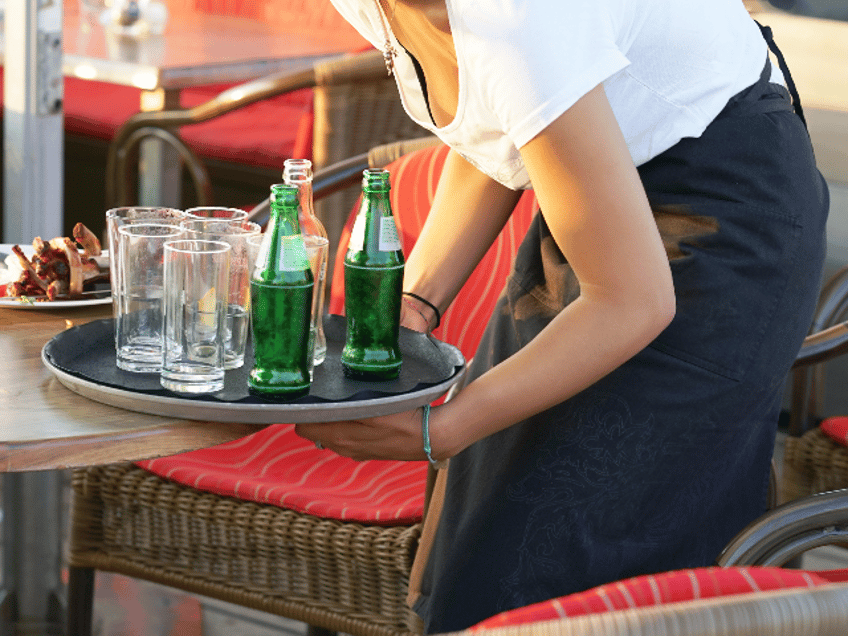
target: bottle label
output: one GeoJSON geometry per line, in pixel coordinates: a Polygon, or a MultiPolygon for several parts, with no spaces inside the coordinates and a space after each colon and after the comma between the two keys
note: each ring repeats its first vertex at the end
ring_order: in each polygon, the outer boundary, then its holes
{"type": "Polygon", "coordinates": [[[303,271],[310,267],[307,253],[301,235],[285,237],[283,238],[281,256],[279,266],[282,271],[303,271]]]}
{"type": "Polygon", "coordinates": [[[385,216],[380,218],[380,232],[378,246],[378,250],[386,252],[401,250],[401,244],[393,217],[389,216],[385,216]]]}

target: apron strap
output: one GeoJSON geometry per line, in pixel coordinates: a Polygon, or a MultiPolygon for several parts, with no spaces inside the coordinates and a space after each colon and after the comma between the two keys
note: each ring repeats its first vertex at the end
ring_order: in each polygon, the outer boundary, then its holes
{"type": "Polygon", "coordinates": [[[763,36],[767,43],[769,48],[774,54],[778,62],[781,71],[787,83],[787,87],[792,99],[793,106],[795,111],[806,127],[807,125],[800,99],[797,89],[783,55],[773,39],[773,34],[771,28],[763,25],[757,21],[759,27],[763,36]]]}

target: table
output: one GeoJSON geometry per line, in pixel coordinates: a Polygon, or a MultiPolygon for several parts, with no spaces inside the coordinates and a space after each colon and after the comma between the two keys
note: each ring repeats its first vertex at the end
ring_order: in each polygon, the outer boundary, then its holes
{"type": "MultiPolygon", "coordinates": [[[[168,3],[171,12],[163,35],[138,38],[122,37],[105,28],[91,16],[80,12],[78,1],[65,2],[63,27],[64,51],[61,70],[67,76],[141,88],[140,111],[154,111],[177,108],[181,89],[193,86],[247,81],[273,73],[311,66],[316,60],[352,51],[368,43],[335,13],[334,18],[318,25],[305,14],[302,19],[258,20],[239,17],[204,14],[173,1],[168,3]]],[[[141,204],[180,207],[180,160],[178,152],[156,138],[144,140],[140,145],[139,198],[141,204]]],[[[313,3],[316,11],[334,11],[327,0],[313,3]]]]}
{"type": "MultiPolygon", "coordinates": [[[[5,119],[16,124],[7,128],[5,158],[6,208],[4,226],[5,242],[27,241],[34,235],[57,235],[61,227],[61,211],[62,153],[55,150],[62,145],[61,75],[142,88],[140,109],[149,111],[175,107],[182,88],[207,84],[245,81],[278,71],[298,68],[321,58],[361,48],[368,43],[338,16],[321,20],[291,12],[258,19],[204,14],[193,9],[193,2],[168,1],[170,15],[163,35],[137,39],[118,36],[107,31],[93,16],[81,14],[78,0],[32,5],[20,0],[6,3],[5,34],[0,28],[0,62],[6,66],[5,119]]],[[[179,196],[179,158],[175,152],[166,152],[160,140],[150,140],[142,143],[142,203],[173,205],[179,196]]],[[[332,10],[327,0],[307,5],[315,11],[332,10]]]]}
{"type": "Polygon", "coordinates": [[[0,308],[0,349],[5,357],[0,370],[0,470],[3,474],[3,591],[0,597],[0,633],[32,632],[41,634],[62,633],[61,535],[64,506],[60,496],[62,480],[60,469],[141,459],[178,453],[240,438],[257,431],[257,425],[190,421],[131,412],[88,400],[64,388],[41,362],[41,349],[48,340],[67,327],[110,316],[111,305],[61,310],[0,308]]]}

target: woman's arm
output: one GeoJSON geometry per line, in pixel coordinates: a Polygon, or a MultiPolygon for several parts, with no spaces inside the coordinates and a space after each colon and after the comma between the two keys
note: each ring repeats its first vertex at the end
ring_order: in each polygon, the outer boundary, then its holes
{"type": "MultiPolygon", "coordinates": [[[[643,188],[602,86],[597,86],[520,150],[553,238],[572,267],[580,286],[580,297],[560,312],[530,343],[465,387],[454,399],[431,411],[430,432],[434,458],[448,458],[480,439],[564,401],[615,369],[651,342],[671,321],[676,306],[668,261],[643,188]]],[[[298,432],[344,455],[360,458],[375,457],[405,459],[423,459],[420,410],[358,422],[298,426],[298,432]]],[[[438,288],[421,284],[420,293],[438,288]]],[[[441,257],[460,258],[454,250],[441,257]]],[[[419,274],[418,281],[433,280],[419,274]]]]}
{"type": "MultiPolygon", "coordinates": [[[[448,155],[441,175],[430,211],[415,246],[405,262],[404,289],[431,301],[443,314],[496,238],[511,214],[521,194],[505,187],[482,173],[451,149],[448,155]]],[[[426,330],[428,325],[416,324],[417,317],[414,312],[412,316],[404,316],[402,321],[405,326],[426,330]]],[[[417,309],[425,315],[431,328],[435,319],[430,308],[414,301],[417,309]]]]}
{"type": "Polygon", "coordinates": [[[581,294],[524,348],[467,386],[455,399],[431,415],[432,441],[436,456],[451,456],[473,442],[565,400],[605,376],[650,343],[670,323],[675,311],[673,285],[666,254],[643,188],[602,86],[596,87],[520,150],[548,227],[579,281],[581,294]]]}

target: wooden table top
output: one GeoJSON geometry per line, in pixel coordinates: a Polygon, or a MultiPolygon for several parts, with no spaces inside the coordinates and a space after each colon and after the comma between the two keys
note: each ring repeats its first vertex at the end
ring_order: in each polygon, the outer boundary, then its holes
{"type": "MultiPolygon", "coordinates": [[[[367,41],[337,14],[328,0],[317,0],[309,5],[311,11],[297,10],[281,13],[272,2],[256,3],[257,7],[265,9],[248,16],[216,15],[195,10],[191,1],[171,0],[167,3],[170,12],[163,35],[128,37],[117,35],[102,25],[95,16],[81,13],[78,0],[64,0],[62,69],[65,76],[137,87],[144,90],[179,89],[191,86],[244,81],[277,72],[312,64],[315,60],[360,49],[368,45],[367,41]]],[[[0,65],[3,61],[4,35],[0,28],[0,65]]]]}
{"type": "Polygon", "coordinates": [[[41,351],[45,343],[62,330],[110,315],[111,305],[58,310],[0,308],[0,346],[4,359],[0,369],[0,472],[60,469],[157,457],[215,445],[251,434],[261,427],[255,425],[193,421],[142,414],[105,405],[78,395],[63,386],[42,363],[41,351]]]}

